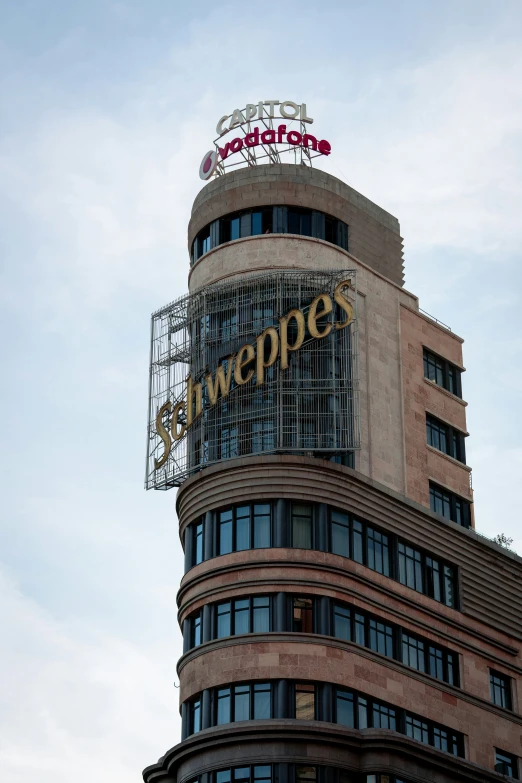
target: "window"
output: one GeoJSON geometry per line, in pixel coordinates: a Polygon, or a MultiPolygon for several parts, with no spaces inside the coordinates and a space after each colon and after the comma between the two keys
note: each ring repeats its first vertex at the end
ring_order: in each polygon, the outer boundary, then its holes
{"type": "Polygon", "coordinates": [[[200,522],[193,526],[194,536],[194,565],[200,564],[203,560],[203,522],[200,522]]]}
{"type": "Polygon", "coordinates": [[[463,755],[462,735],[440,725],[408,713],[391,705],[374,700],[359,693],[337,688],[335,698],[335,722],[352,728],[384,728],[396,731],[400,725],[404,725],[407,736],[455,755],[463,755]]]}
{"type": "Polygon", "coordinates": [[[317,768],[313,766],[295,766],[295,779],[296,783],[316,783],[317,779],[317,768]]]}
{"type": "Polygon", "coordinates": [[[334,610],[333,614],[334,618],[334,637],[348,641],[352,641],[351,620],[351,610],[347,607],[338,605],[334,605],[334,610]]]}
{"type": "Polygon", "coordinates": [[[516,757],[504,751],[495,748],[495,771],[518,780],[518,761],[516,757]]]}
{"type": "Polygon", "coordinates": [[[363,645],[382,655],[400,660],[408,666],[454,685],[458,685],[458,661],[457,654],[447,649],[411,635],[396,625],[385,622],[361,610],[355,611],[347,605],[333,604],[333,634],[337,638],[363,645]]]}
{"type": "Polygon", "coordinates": [[[457,756],[463,756],[463,744],[462,737],[459,733],[414,715],[406,713],[405,720],[406,735],[416,740],[457,756]]]}
{"type": "Polygon", "coordinates": [[[369,648],[373,650],[389,657],[393,657],[393,630],[391,626],[382,622],[380,622],[370,617],[369,622],[369,648]]]}
{"type": "Polygon", "coordinates": [[[453,685],[458,685],[458,663],[456,653],[413,636],[402,631],[402,659],[403,663],[453,685]]]}
{"type": "Polygon", "coordinates": [[[305,720],[315,720],[315,685],[297,683],[295,686],[295,718],[305,720]]]}
{"type": "MultiPolygon", "coordinates": [[[[329,506],[325,517],[316,513],[318,503],[295,503],[284,499],[285,514],[278,518],[279,532],[277,540],[293,547],[303,549],[322,549],[355,561],[451,607],[457,607],[457,572],[455,567],[436,558],[344,511],[329,506]]],[[[200,562],[207,557],[256,548],[272,547],[272,505],[274,501],[228,507],[212,513],[204,526],[202,520],[187,527],[185,539],[188,545],[186,563],[189,568],[200,562]],[[204,547],[204,529],[207,540],[204,547]]]]}
{"type": "Polygon", "coordinates": [[[271,765],[256,765],[254,766],[246,766],[220,770],[212,773],[212,777],[213,783],[271,783],[273,778],[271,765]]]}
{"type": "Polygon", "coordinates": [[[268,719],[272,717],[271,698],[271,683],[243,683],[223,688],[219,688],[214,691],[215,701],[215,725],[221,725],[231,722],[255,719],[268,719]]]}
{"type": "Polygon", "coordinates": [[[313,603],[311,598],[293,597],[292,602],[293,606],[292,607],[293,612],[292,617],[292,628],[293,632],[313,633],[313,603]]]}
{"type": "Polygon", "coordinates": [[[333,510],[331,514],[331,552],[346,557],[350,557],[350,532],[349,519],[348,515],[337,511],[333,510]]]}
{"type": "Polygon", "coordinates": [[[215,638],[217,639],[233,635],[252,633],[270,632],[270,596],[254,596],[243,598],[237,598],[230,601],[221,602],[214,605],[215,625],[215,638]]]}
{"type": "Polygon", "coordinates": [[[423,352],[424,370],[424,377],[430,380],[458,397],[462,398],[461,381],[461,369],[428,350],[425,347],[423,352]]]}
{"type": "Polygon", "coordinates": [[[491,700],[494,704],[509,710],[512,710],[511,689],[511,678],[494,670],[490,670],[490,688],[491,700]]]}
{"type": "Polygon", "coordinates": [[[297,548],[308,549],[312,549],[313,543],[313,531],[312,527],[313,521],[313,507],[309,505],[292,503],[292,546],[297,548]]]}
{"type": "Polygon", "coordinates": [[[385,534],[338,510],[331,509],[330,516],[330,552],[349,557],[386,576],[390,576],[390,562],[389,537],[385,534]]]}
{"type": "Polygon", "coordinates": [[[314,236],[348,250],[348,227],[343,221],[315,210],[291,206],[261,206],[225,216],[204,227],[197,235],[193,242],[191,260],[193,264],[204,254],[223,243],[249,236],[276,233],[291,233],[303,236],[314,236]]]}
{"type": "Polygon", "coordinates": [[[271,546],[271,507],[269,503],[256,503],[247,505],[231,507],[217,513],[217,555],[254,548],[265,548],[271,546]]]}
{"type": "Polygon", "coordinates": [[[431,510],[451,520],[464,527],[469,528],[471,524],[471,506],[470,502],[465,500],[457,495],[442,488],[430,481],[430,506],[431,510]]]}
{"type": "Polygon", "coordinates": [[[202,641],[202,610],[194,614],[190,619],[191,626],[190,645],[191,649],[192,648],[200,645],[202,641]]]}
{"type": "Polygon", "coordinates": [[[398,550],[399,582],[417,591],[425,594],[449,606],[454,607],[456,603],[455,596],[455,577],[454,568],[439,561],[399,541],[398,550]]]}
{"type": "Polygon", "coordinates": [[[201,699],[199,696],[198,698],[190,702],[188,706],[189,720],[189,733],[191,734],[198,733],[201,729],[201,699]]]}
{"type": "Polygon", "coordinates": [[[426,413],[427,444],[451,457],[465,464],[465,437],[463,433],[431,415],[426,413]]]}

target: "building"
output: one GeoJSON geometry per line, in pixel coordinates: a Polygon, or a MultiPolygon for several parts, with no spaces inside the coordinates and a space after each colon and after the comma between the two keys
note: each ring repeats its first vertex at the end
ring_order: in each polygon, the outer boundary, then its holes
{"type": "Polygon", "coordinates": [[[183,402],[168,401],[157,416],[165,422],[164,454],[186,434],[177,509],[187,568],[177,597],[185,651],[178,664],[183,739],[142,774],[146,783],[443,783],[519,778],[522,752],[522,559],[475,533],[470,468],[465,461],[466,410],[461,337],[420,310],[417,298],[403,287],[402,241],[397,219],[333,176],[304,165],[258,165],[218,176],[203,188],[194,202],[188,235],[191,259],[188,340],[192,375],[183,402]],[[319,296],[349,276],[346,297],[357,316],[343,329],[328,320],[346,316],[319,296]],[[272,327],[280,336],[286,316],[288,371],[264,331],[272,327]],[[220,365],[223,370],[220,406],[215,388],[202,383],[220,365]],[[298,350],[300,316],[288,316],[290,306],[308,318],[303,346],[298,350]],[[226,393],[233,353],[239,370],[226,393]],[[316,304],[316,337],[309,322],[312,299],[316,304]],[[246,351],[239,361],[237,354],[248,340],[258,354],[246,351]],[[254,404],[265,406],[260,420],[254,404]],[[266,370],[265,387],[256,383],[266,370]]]}

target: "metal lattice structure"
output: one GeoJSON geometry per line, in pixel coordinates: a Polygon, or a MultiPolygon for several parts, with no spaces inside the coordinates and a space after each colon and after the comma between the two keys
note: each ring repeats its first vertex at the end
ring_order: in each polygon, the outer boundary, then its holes
{"type": "MultiPolygon", "coordinates": [[[[279,271],[267,274],[243,276],[232,283],[216,284],[181,298],[152,315],[146,488],[164,489],[180,485],[187,477],[209,465],[242,456],[271,453],[299,453],[326,457],[349,452],[360,447],[356,290],[355,271],[279,271]],[[279,319],[295,307],[307,317],[310,304],[319,293],[332,294],[340,281],[349,281],[344,294],[353,305],[355,317],[348,327],[341,329],[332,328],[329,335],[321,339],[313,339],[307,331],[302,346],[290,355],[289,368],[281,369],[279,357],[265,372],[263,385],[257,386],[255,373],[250,381],[239,385],[232,379],[229,393],[212,404],[205,378],[214,383],[216,369],[222,364],[225,375],[233,370],[228,366],[243,345],[257,346],[256,339],[268,326],[279,328],[279,319]],[[186,400],[187,376],[202,386],[202,414],[193,421],[179,440],[173,439],[168,458],[157,470],[155,465],[165,452],[165,444],[156,431],[156,416],[165,403],[172,403],[162,420],[167,432],[172,426],[170,411],[186,400]]],[[[327,321],[340,323],[344,314],[335,306],[327,321]]],[[[185,408],[177,423],[182,428],[187,424],[185,408]]]]}

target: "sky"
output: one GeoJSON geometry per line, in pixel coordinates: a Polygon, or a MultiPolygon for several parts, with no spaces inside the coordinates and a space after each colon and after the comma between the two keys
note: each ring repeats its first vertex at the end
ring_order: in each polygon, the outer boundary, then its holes
{"type": "Polygon", "coordinates": [[[420,297],[420,306],[465,338],[463,392],[468,405],[467,459],[473,469],[476,528],[485,535],[508,534],[522,554],[520,475],[522,471],[522,334],[520,327],[522,280],[522,7],[518,0],[355,0],[289,3],[182,3],[177,0],[0,0],[0,335],[2,340],[0,578],[0,778],[15,783],[127,783],[141,780],[141,770],[180,740],[176,663],[182,651],[175,598],[183,567],[175,513],[175,492],[144,492],[144,478],[150,313],[185,292],[188,267],[186,232],[192,201],[200,189],[199,164],[214,138],[217,119],[248,103],[272,99],[306,102],[318,135],[331,141],[333,152],[322,166],[399,218],[404,239],[406,287],[420,297]]]}

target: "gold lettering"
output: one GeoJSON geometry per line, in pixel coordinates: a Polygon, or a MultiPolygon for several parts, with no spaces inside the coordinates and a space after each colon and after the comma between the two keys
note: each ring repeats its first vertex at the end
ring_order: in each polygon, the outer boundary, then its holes
{"type": "Polygon", "coordinates": [[[163,442],[164,444],[164,453],[160,459],[155,458],[154,465],[155,463],[155,470],[159,469],[167,460],[170,453],[172,443],[169,433],[163,425],[163,417],[166,412],[170,412],[172,408],[171,400],[169,400],[161,406],[156,417],[155,424],[157,433],[163,442]]]}
{"type": "Polygon", "coordinates": [[[196,383],[194,384],[191,375],[187,379],[187,417],[187,427],[191,425],[193,421],[201,415],[202,411],[202,388],[201,383],[196,383]],[[195,416],[193,413],[193,398],[195,396],[196,405],[195,416]]]}
{"type": "Polygon", "coordinates": [[[313,338],[320,339],[326,337],[331,331],[332,327],[332,323],[326,323],[322,331],[318,329],[316,321],[319,318],[332,312],[333,307],[331,299],[328,294],[323,293],[317,296],[310,305],[308,319],[308,331],[313,338]],[[317,312],[317,307],[320,302],[324,303],[321,311],[317,312]]]}
{"type": "Polygon", "coordinates": [[[228,363],[226,379],[223,364],[220,364],[216,371],[214,381],[211,372],[204,377],[208,392],[210,404],[215,406],[220,390],[222,397],[226,397],[230,391],[232,376],[232,368],[234,356],[232,355],[226,360],[228,363]]]}
{"type": "Polygon", "coordinates": [[[277,358],[279,350],[279,337],[275,327],[267,327],[256,339],[256,386],[261,386],[264,382],[264,369],[273,365],[277,358]],[[264,356],[265,340],[268,336],[271,342],[270,353],[268,360],[264,362],[264,356]]]}
{"type": "Polygon", "coordinates": [[[185,410],[185,404],[182,400],[181,402],[177,403],[173,410],[171,424],[171,430],[172,438],[176,441],[180,440],[184,436],[186,429],[186,425],[182,425],[178,433],[179,414],[181,410],[185,410]]]}
{"type": "Polygon", "coordinates": [[[251,363],[255,357],[254,347],[250,344],[246,344],[241,347],[236,356],[234,372],[234,377],[237,385],[242,385],[250,381],[254,373],[253,367],[250,369],[244,378],[242,374],[242,368],[251,363]],[[242,357],[246,354],[246,358],[242,357]]]}
{"type": "Polygon", "coordinates": [[[347,315],[347,319],[342,322],[336,323],[335,328],[338,330],[342,329],[349,325],[354,320],[354,309],[352,305],[343,295],[340,290],[344,287],[351,288],[351,280],[348,279],[340,282],[336,287],[334,293],[334,299],[335,301],[347,315]]]}
{"type": "Polygon", "coordinates": [[[299,349],[304,341],[305,331],[305,319],[303,313],[297,309],[291,309],[286,316],[279,318],[280,328],[281,354],[281,369],[287,369],[289,365],[288,358],[288,351],[295,351],[299,349]],[[288,342],[288,323],[293,318],[297,324],[297,336],[295,341],[291,346],[288,342]]]}

